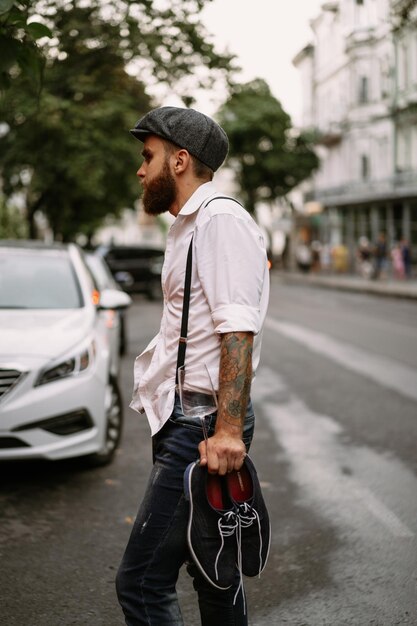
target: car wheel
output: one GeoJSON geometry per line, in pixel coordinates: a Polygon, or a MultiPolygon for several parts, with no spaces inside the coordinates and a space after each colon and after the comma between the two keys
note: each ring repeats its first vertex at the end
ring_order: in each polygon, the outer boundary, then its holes
{"type": "Polygon", "coordinates": [[[109,464],[113,459],[116,450],[119,445],[122,433],[123,417],[123,412],[122,399],[117,380],[112,376],[106,388],[105,408],[106,410],[106,428],[105,443],[103,448],[100,452],[90,455],[86,458],[88,464],[95,467],[109,464]]]}

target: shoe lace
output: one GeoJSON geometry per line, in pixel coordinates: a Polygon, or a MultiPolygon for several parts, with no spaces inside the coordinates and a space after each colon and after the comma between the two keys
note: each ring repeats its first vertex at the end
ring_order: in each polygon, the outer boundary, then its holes
{"type": "Polygon", "coordinates": [[[231,536],[235,533],[238,526],[238,518],[236,512],[233,510],[229,510],[220,517],[219,516],[218,525],[219,532],[221,539],[221,545],[216,557],[215,564],[215,572],[216,578],[218,581],[218,562],[224,547],[224,543],[225,537],[231,536]]]}
{"type": "Polygon", "coordinates": [[[260,566],[259,569],[258,576],[260,576],[262,569],[262,535],[261,524],[258,512],[247,502],[243,502],[237,506],[237,512],[239,524],[240,528],[247,528],[253,524],[256,523],[258,527],[259,541],[259,562],[260,566]]]}
{"type": "MultiPolygon", "coordinates": [[[[236,532],[237,546],[237,566],[239,571],[240,577],[239,585],[234,596],[234,603],[235,605],[240,589],[243,593],[242,553],[241,539],[242,533],[242,528],[246,528],[250,526],[254,523],[257,523],[259,535],[259,559],[260,567],[258,575],[260,575],[262,568],[262,538],[261,525],[258,512],[250,505],[246,502],[242,502],[244,503],[236,504],[235,508],[237,519],[237,528],[236,532]]],[[[243,592],[244,613],[246,614],[246,606],[245,595],[243,592]]]]}
{"type": "Polygon", "coordinates": [[[250,527],[253,523],[257,523],[259,535],[259,561],[260,565],[259,576],[262,568],[262,538],[261,525],[258,512],[250,505],[246,502],[235,505],[234,509],[226,512],[218,519],[218,527],[221,540],[221,545],[216,557],[215,564],[215,573],[217,581],[218,579],[218,562],[224,547],[224,543],[225,537],[229,537],[236,533],[237,553],[237,565],[239,573],[239,584],[235,594],[233,603],[235,606],[238,595],[241,590],[243,594],[244,614],[246,614],[246,602],[243,590],[242,555],[241,537],[242,533],[242,528],[250,527]]]}

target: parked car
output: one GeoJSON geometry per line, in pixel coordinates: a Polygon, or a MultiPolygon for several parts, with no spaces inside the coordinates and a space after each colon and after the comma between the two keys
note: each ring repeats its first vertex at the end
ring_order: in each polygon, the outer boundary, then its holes
{"type": "Polygon", "coordinates": [[[85,455],[92,464],[104,464],[110,462],[120,441],[123,420],[122,403],[118,382],[119,355],[114,353],[105,317],[101,312],[125,308],[130,300],[124,292],[114,289],[106,289],[99,293],[94,285],[81,250],[74,244],[56,244],[48,245],[38,242],[26,242],[0,241],[0,460],[11,460],[39,458],[54,460],[85,455]]]}
{"type": "MultiPolygon", "coordinates": [[[[106,316],[106,324],[110,332],[112,341],[114,345],[114,351],[121,355],[125,354],[127,347],[127,333],[126,308],[121,309],[108,309],[102,313],[106,316]]],[[[112,289],[123,291],[119,284],[115,280],[104,258],[98,255],[86,251],[84,255],[88,267],[91,272],[96,288],[101,292],[105,290],[112,289]]],[[[132,302],[130,296],[128,296],[130,304],[132,302]]]]}
{"type": "Polygon", "coordinates": [[[144,293],[148,298],[152,300],[160,298],[162,294],[161,283],[161,275],[164,256],[164,249],[156,247],[139,245],[122,245],[110,244],[112,245],[100,246],[97,250],[97,254],[103,257],[108,265],[116,281],[120,284],[123,289],[129,293],[144,293]]]}

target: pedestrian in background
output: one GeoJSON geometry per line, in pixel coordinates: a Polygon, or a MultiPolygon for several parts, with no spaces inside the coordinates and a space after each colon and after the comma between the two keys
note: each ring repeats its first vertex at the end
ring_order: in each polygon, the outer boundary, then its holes
{"type": "Polygon", "coordinates": [[[369,279],[372,275],[372,252],[369,240],[366,236],[360,236],[358,244],[358,250],[357,254],[359,265],[359,270],[362,277],[369,279]]]}
{"type": "Polygon", "coordinates": [[[407,239],[403,238],[400,243],[401,250],[405,276],[407,278],[411,278],[412,268],[411,250],[409,242],[407,239]]]}
{"type": "Polygon", "coordinates": [[[394,278],[401,280],[405,278],[405,270],[403,256],[403,252],[400,244],[397,241],[393,246],[391,250],[391,257],[393,274],[394,278]]]}
{"type": "Polygon", "coordinates": [[[311,270],[314,272],[320,272],[321,268],[321,253],[322,247],[321,243],[317,240],[313,240],[311,244],[311,251],[312,261],[311,270]]]}
{"type": "Polygon", "coordinates": [[[329,243],[326,243],[322,245],[320,253],[320,265],[322,272],[326,273],[330,272],[332,265],[332,258],[331,247],[329,243]]]}
{"type": "Polygon", "coordinates": [[[375,263],[373,279],[378,279],[386,275],[387,267],[388,263],[387,248],[386,238],[385,233],[381,232],[378,236],[377,240],[374,247],[374,257],[375,263]]]}
{"type": "Polygon", "coordinates": [[[295,256],[298,268],[304,273],[308,273],[310,271],[312,264],[312,254],[311,249],[307,242],[301,241],[297,243],[295,251],[295,256]]]}
{"type": "Polygon", "coordinates": [[[143,162],[137,174],[143,187],[143,204],[147,214],[156,215],[169,211],[176,218],[168,234],[162,278],[164,302],[160,331],[135,362],[133,397],[131,407],[146,414],[151,428],[154,463],[147,490],[137,516],[117,577],[117,592],[128,625],[178,626],[183,624],[176,591],[179,570],[186,561],[198,595],[201,620],[203,626],[247,626],[244,592],[237,568],[233,584],[228,590],[219,590],[212,586],[190,560],[187,543],[187,527],[189,508],[183,492],[183,473],[199,456],[201,465],[207,467],[210,474],[223,476],[242,467],[253,436],[254,416],[250,399],[251,382],[259,362],[262,330],[269,296],[269,282],[266,248],[261,231],[249,214],[237,201],[219,195],[212,180],[213,174],[223,163],[228,151],[228,140],[224,130],[208,117],[192,109],[162,107],[142,116],[131,133],[143,143],[143,162]],[[187,253],[191,240],[193,255],[186,361],[188,365],[204,362],[210,371],[218,398],[218,411],[209,419],[209,438],[205,442],[199,418],[184,417],[176,390],[176,376],[178,341],[181,334],[181,321],[187,253]]]}

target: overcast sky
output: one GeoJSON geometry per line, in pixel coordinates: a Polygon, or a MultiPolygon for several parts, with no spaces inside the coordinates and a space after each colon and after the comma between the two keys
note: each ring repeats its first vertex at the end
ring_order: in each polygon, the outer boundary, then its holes
{"type": "Polygon", "coordinates": [[[299,76],[292,64],[292,60],[299,50],[312,40],[312,32],[308,22],[318,15],[323,0],[214,0],[209,2],[200,17],[209,32],[213,34],[213,40],[220,51],[227,47],[228,51],[237,55],[240,64],[244,71],[240,76],[240,81],[245,82],[256,77],[262,77],[267,81],[274,96],[280,100],[285,110],[292,116],[294,124],[299,120],[301,109],[301,88],[299,76]]]}

